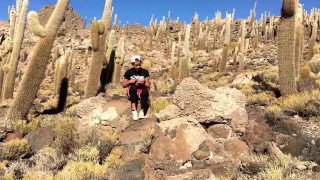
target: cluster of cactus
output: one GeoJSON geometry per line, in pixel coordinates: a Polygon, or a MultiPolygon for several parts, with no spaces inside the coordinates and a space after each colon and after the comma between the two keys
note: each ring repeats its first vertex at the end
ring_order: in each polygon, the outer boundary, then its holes
{"type": "MultiPolygon", "coordinates": [[[[47,24],[43,28],[45,32],[45,36],[40,38],[33,49],[33,52],[30,54],[28,66],[20,84],[19,85],[16,97],[14,99],[12,106],[11,106],[7,115],[7,119],[12,120],[20,120],[26,118],[33,104],[33,102],[40,87],[41,83],[45,77],[45,74],[53,45],[55,39],[58,31],[61,25],[64,20],[64,15],[67,8],[70,0],[58,0],[54,10],[51,15],[47,24]]],[[[36,22],[37,26],[42,28],[39,22],[36,18],[33,22],[36,22]]],[[[32,32],[34,31],[34,28],[31,28],[32,32]]],[[[35,31],[35,34],[38,34],[37,31],[35,31]]],[[[29,13],[35,13],[34,11],[29,13]]],[[[37,17],[36,15],[32,17],[37,17]]]]}

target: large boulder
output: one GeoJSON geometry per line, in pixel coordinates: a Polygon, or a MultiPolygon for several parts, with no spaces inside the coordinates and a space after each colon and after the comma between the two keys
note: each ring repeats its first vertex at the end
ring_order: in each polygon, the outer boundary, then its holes
{"type": "Polygon", "coordinates": [[[162,163],[173,162],[181,165],[187,161],[191,158],[194,152],[198,150],[200,145],[206,140],[208,139],[207,133],[203,127],[193,118],[189,117],[179,118],[168,121],[159,122],[159,126],[161,130],[158,137],[151,147],[150,154],[150,159],[155,163],[162,163]]]}
{"type": "Polygon", "coordinates": [[[56,134],[54,130],[54,126],[45,126],[47,127],[43,127],[35,131],[33,131],[27,134],[25,137],[30,145],[31,147],[32,152],[35,153],[44,147],[52,145],[56,137],[56,134]]]}
{"type": "Polygon", "coordinates": [[[243,133],[245,131],[245,127],[248,121],[248,115],[245,109],[246,99],[245,95],[237,89],[225,87],[220,87],[214,90],[212,90],[206,87],[202,86],[199,82],[192,78],[185,78],[177,87],[173,96],[172,105],[167,107],[156,115],[159,121],[166,121],[174,118],[190,116],[197,120],[199,122],[203,124],[220,123],[226,123],[231,126],[234,132],[239,132],[243,133]]]}
{"type": "Polygon", "coordinates": [[[144,180],[145,178],[145,174],[143,170],[144,164],[144,162],[140,159],[136,159],[129,161],[126,163],[121,167],[116,175],[115,179],[120,180],[144,180]]]}

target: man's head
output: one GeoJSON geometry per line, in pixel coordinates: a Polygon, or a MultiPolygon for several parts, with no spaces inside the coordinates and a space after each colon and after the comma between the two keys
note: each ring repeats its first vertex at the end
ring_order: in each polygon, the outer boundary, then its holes
{"type": "Polygon", "coordinates": [[[141,69],[142,61],[141,57],[139,56],[132,56],[131,60],[131,64],[132,64],[134,69],[137,70],[141,69]]]}

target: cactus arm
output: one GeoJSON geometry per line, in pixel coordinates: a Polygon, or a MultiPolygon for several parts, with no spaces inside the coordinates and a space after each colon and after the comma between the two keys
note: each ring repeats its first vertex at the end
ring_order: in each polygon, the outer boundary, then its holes
{"type": "Polygon", "coordinates": [[[32,11],[28,13],[28,26],[32,32],[33,33],[37,36],[42,38],[46,36],[46,32],[44,28],[40,23],[38,19],[38,14],[34,11],[32,11]]]}

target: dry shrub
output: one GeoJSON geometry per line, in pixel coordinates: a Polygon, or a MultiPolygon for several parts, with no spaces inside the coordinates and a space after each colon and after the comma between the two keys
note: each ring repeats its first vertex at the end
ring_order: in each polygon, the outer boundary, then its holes
{"type": "Polygon", "coordinates": [[[32,170],[34,171],[30,171],[23,175],[23,180],[54,180],[54,175],[50,172],[36,171],[32,170]]]}
{"type": "Polygon", "coordinates": [[[263,72],[262,76],[264,81],[270,83],[278,84],[279,82],[279,75],[278,71],[270,70],[263,72]]]}
{"type": "Polygon", "coordinates": [[[294,165],[294,159],[290,156],[286,155],[282,155],[278,157],[272,157],[265,155],[252,155],[246,157],[242,159],[242,165],[240,168],[241,175],[240,173],[239,179],[244,180],[255,179],[253,180],[268,179],[287,179],[291,177],[293,177],[294,165]]]}
{"type": "Polygon", "coordinates": [[[73,116],[77,116],[77,106],[75,105],[72,106],[66,109],[66,115],[73,117],[73,116]]]}
{"type": "Polygon", "coordinates": [[[263,106],[271,104],[272,102],[276,100],[276,99],[272,93],[268,92],[261,92],[263,93],[255,94],[251,95],[247,97],[247,102],[249,105],[254,104],[258,104],[263,106]]]}
{"type": "Polygon", "coordinates": [[[141,152],[145,153],[149,153],[152,143],[153,145],[154,140],[156,137],[156,129],[155,125],[151,127],[146,130],[147,131],[142,132],[141,136],[142,136],[140,143],[139,142],[140,147],[141,148],[139,148],[141,152]]]}
{"type": "Polygon", "coordinates": [[[8,172],[10,173],[7,173],[2,176],[0,176],[0,179],[3,180],[16,180],[16,178],[13,172],[8,172]]]}
{"type": "Polygon", "coordinates": [[[66,159],[64,155],[59,154],[57,150],[53,148],[49,147],[45,147],[37,152],[32,158],[31,156],[31,160],[35,162],[35,166],[34,169],[38,171],[56,171],[62,167],[66,163],[66,159]]]}
{"type": "Polygon", "coordinates": [[[298,115],[302,117],[319,116],[320,114],[320,105],[319,107],[320,101],[320,91],[317,90],[310,93],[308,92],[294,94],[280,99],[278,103],[285,113],[289,115],[298,115]]]}
{"type": "Polygon", "coordinates": [[[2,144],[2,149],[3,157],[8,160],[16,160],[22,158],[27,155],[30,151],[30,147],[27,140],[26,139],[18,140],[20,139],[15,139],[8,142],[2,144]]]}
{"type": "Polygon", "coordinates": [[[162,110],[166,108],[167,106],[171,104],[170,100],[162,98],[158,98],[153,100],[151,98],[151,110],[152,114],[154,114],[158,113],[162,110]]]}
{"type": "Polygon", "coordinates": [[[319,54],[319,52],[320,48],[319,50],[320,46],[318,45],[314,45],[313,48],[313,55],[319,54]]]}
{"type": "Polygon", "coordinates": [[[55,178],[57,180],[90,180],[88,179],[97,180],[107,180],[108,178],[108,171],[106,167],[104,165],[96,164],[92,162],[78,162],[70,161],[64,168],[63,170],[59,172],[55,178]]]}
{"type": "Polygon", "coordinates": [[[22,179],[24,174],[28,172],[29,170],[30,172],[30,167],[28,165],[26,161],[18,160],[19,161],[14,161],[9,163],[9,167],[6,170],[8,174],[12,173],[14,175],[15,179],[22,179]]]}
{"type": "Polygon", "coordinates": [[[89,162],[98,163],[99,161],[99,152],[97,148],[95,147],[89,146],[85,146],[80,148],[75,150],[75,151],[72,155],[70,159],[72,160],[70,161],[81,162],[89,162]]]}
{"type": "Polygon", "coordinates": [[[118,85],[115,85],[111,84],[107,86],[106,95],[110,97],[114,96],[115,95],[126,96],[126,91],[122,86],[118,85]]]}
{"type": "Polygon", "coordinates": [[[69,117],[64,117],[60,119],[58,119],[55,129],[56,135],[55,146],[57,149],[59,153],[66,155],[72,152],[74,149],[76,145],[76,130],[75,123],[73,119],[69,117]]]}
{"type": "Polygon", "coordinates": [[[19,120],[13,123],[12,128],[15,132],[20,132],[25,135],[26,134],[27,134],[32,131],[36,131],[39,127],[40,129],[40,121],[39,119],[35,119],[33,120],[28,123],[26,122],[28,121],[23,120],[19,120]]]}
{"type": "Polygon", "coordinates": [[[278,119],[282,114],[282,109],[277,105],[271,105],[273,106],[269,106],[266,108],[265,115],[266,120],[270,122],[276,122],[278,119]]]}
{"type": "Polygon", "coordinates": [[[315,54],[317,55],[314,55],[312,59],[308,62],[308,65],[313,73],[318,74],[320,71],[320,54],[315,54]]]}
{"type": "Polygon", "coordinates": [[[309,66],[303,66],[300,71],[300,78],[302,78],[302,79],[310,77],[310,72],[311,74],[310,70],[311,71],[309,66]]]}
{"type": "Polygon", "coordinates": [[[100,159],[105,159],[110,153],[112,149],[119,145],[119,134],[118,134],[115,132],[105,132],[107,133],[103,133],[100,138],[98,147],[100,159]]]}
{"type": "Polygon", "coordinates": [[[105,164],[107,169],[108,169],[109,176],[111,176],[112,177],[128,160],[127,158],[124,158],[124,154],[125,154],[124,150],[119,148],[115,148],[105,160],[105,164]]]}

